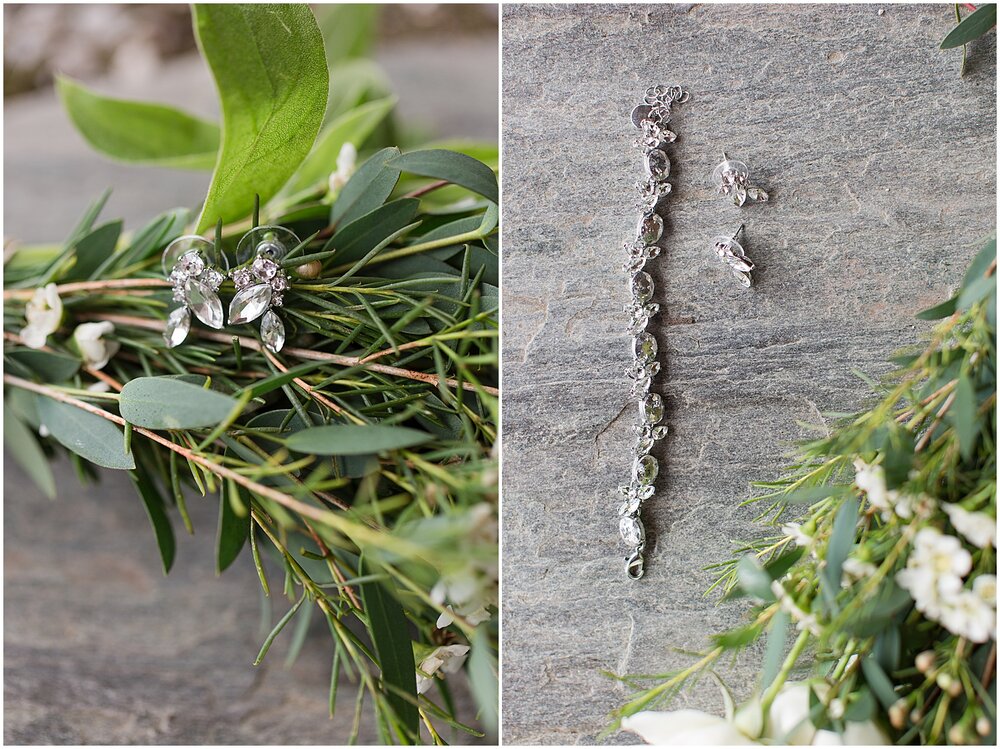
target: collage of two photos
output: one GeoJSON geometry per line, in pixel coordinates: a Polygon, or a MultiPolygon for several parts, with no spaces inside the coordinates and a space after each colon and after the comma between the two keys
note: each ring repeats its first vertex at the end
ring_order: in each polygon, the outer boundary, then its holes
{"type": "Polygon", "coordinates": [[[996,744],[996,6],[991,3],[625,3],[5,4],[4,9],[4,743],[16,745],[941,745],[996,744]]]}

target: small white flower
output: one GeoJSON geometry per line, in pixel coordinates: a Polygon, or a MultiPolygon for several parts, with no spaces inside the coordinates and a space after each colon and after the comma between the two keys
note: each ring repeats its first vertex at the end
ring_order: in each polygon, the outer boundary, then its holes
{"type": "Polygon", "coordinates": [[[781,526],[781,532],[787,537],[792,538],[797,546],[802,547],[810,546],[814,539],[807,533],[802,530],[801,524],[792,522],[781,526]]]}
{"type": "Polygon", "coordinates": [[[934,618],[941,598],[946,598],[959,592],[963,586],[962,578],[971,570],[972,557],[957,538],[943,534],[931,526],[920,530],[916,535],[906,569],[899,572],[896,577],[898,583],[910,592],[914,599],[917,609],[934,618]]]}
{"type": "Polygon", "coordinates": [[[45,344],[46,338],[58,329],[63,313],[63,306],[55,284],[50,283],[44,287],[36,289],[31,300],[27,303],[25,313],[27,321],[26,327],[21,330],[20,335],[25,345],[33,349],[42,348],[45,344]]]}
{"type": "MultiPolygon", "coordinates": [[[[474,627],[481,623],[490,619],[491,615],[485,607],[481,606],[471,607],[467,605],[459,608],[457,614],[465,620],[469,625],[474,627]]],[[[455,620],[455,609],[451,606],[447,606],[445,611],[439,617],[436,623],[437,629],[442,629],[452,624],[455,620]]]]}
{"type": "Polygon", "coordinates": [[[975,578],[973,582],[972,591],[985,603],[995,608],[996,606],[996,588],[997,580],[995,575],[989,574],[982,574],[975,578]]]}
{"type": "Polygon", "coordinates": [[[622,718],[622,729],[635,733],[648,744],[682,746],[702,745],[706,746],[753,745],[759,743],[743,733],[735,723],[728,719],[696,710],[687,709],[674,711],[644,711],[622,718]]]}
{"type": "Polygon", "coordinates": [[[968,511],[956,504],[945,504],[942,509],[947,514],[952,525],[961,535],[978,548],[985,548],[989,546],[996,547],[997,531],[996,519],[984,513],[968,511]]]}
{"type": "Polygon", "coordinates": [[[948,598],[944,603],[941,618],[941,624],[954,634],[964,637],[973,642],[980,643],[988,641],[993,635],[995,628],[996,613],[995,608],[984,601],[976,592],[966,590],[948,598]]]}
{"type": "Polygon", "coordinates": [[[106,341],[102,337],[114,332],[114,324],[107,321],[93,323],[84,323],[78,326],[73,335],[73,339],[83,359],[85,365],[96,370],[102,369],[121,347],[117,341],[106,341]]]}
{"type": "Polygon", "coordinates": [[[110,385],[106,382],[102,380],[99,380],[91,384],[86,387],[86,390],[97,393],[106,393],[110,391],[110,385]]]}
{"type": "Polygon", "coordinates": [[[337,169],[329,175],[329,192],[335,194],[345,185],[354,172],[357,155],[357,151],[354,145],[350,142],[345,142],[341,147],[337,159],[337,169]]]}
{"type": "MultiPolygon", "coordinates": [[[[818,731],[810,719],[810,685],[800,682],[786,682],[771,705],[766,736],[772,740],[768,743],[782,743],[790,745],[887,745],[891,743],[878,726],[871,721],[846,722],[844,734],[828,731],[818,731]]],[[[812,688],[822,700],[826,696],[830,688],[820,681],[812,688]]],[[[835,713],[838,709],[835,705],[839,700],[833,699],[830,705],[830,712],[835,713]]]]}
{"type": "Polygon", "coordinates": [[[458,672],[463,666],[470,648],[466,645],[440,646],[433,651],[420,663],[419,668],[422,673],[417,673],[417,691],[419,695],[428,691],[434,681],[434,675],[439,671],[445,674],[452,674],[458,672]]]}
{"type": "Polygon", "coordinates": [[[852,557],[848,557],[844,562],[842,566],[842,587],[849,587],[853,582],[865,579],[875,574],[877,570],[876,566],[869,562],[856,559],[852,557]]]}
{"type": "Polygon", "coordinates": [[[854,462],[856,473],[855,482],[860,489],[865,492],[870,503],[877,509],[886,510],[891,508],[889,492],[886,486],[884,475],[884,471],[880,465],[869,465],[857,458],[854,462]]]}

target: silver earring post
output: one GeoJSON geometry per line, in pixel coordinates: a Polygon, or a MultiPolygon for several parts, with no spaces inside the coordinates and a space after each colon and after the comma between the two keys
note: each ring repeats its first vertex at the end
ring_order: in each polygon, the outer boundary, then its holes
{"type": "Polygon", "coordinates": [[[752,275],[755,265],[746,254],[742,245],[737,241],[737,237],[745,230],[745,224],[741,224],[735,233],[731,237],[718,236],[713,240],[714,250],[718,256],[743,286],[749,288],[753,282],[752,275]]]}
{"type": "Polygon", "coordinates": [[[217,251],[214,243],[195,235],[186,235],[171,242],[162,254],[161,265],[173,289],[173,300],[182,304],[169,314],[163,336],[167,347],[172,348],[181,344],[189,334],[192,313],[207,326],[216,329],[223,328],[223,310],[218,291],[224,279],[228,263],[225,254],[217,251]]]}

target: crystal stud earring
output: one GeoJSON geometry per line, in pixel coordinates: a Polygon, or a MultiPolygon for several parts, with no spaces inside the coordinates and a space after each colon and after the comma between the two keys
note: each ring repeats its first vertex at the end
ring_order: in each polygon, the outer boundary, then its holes
{"type": "Polygon", "coordinates": [[[228,268],[228,261],[224,253],[218,251],[213,243],[199,236],[190,235],[180,237],[169,244],[163,253],[161,260],[162,267],[173,287],[173,299],[183,305],[170,312],[163,335],[167,346],[173,348],[182,343],[189,333],[192,313],[207,326],[216,329],[223,328],[223,308],[217,293],[228,268]]]}
{"type": "Polygon", "coordinates": [[[768,202],[768,195],[762,188],[749,184],[749,168],[744,162],[736,160],[730,160],[723,151],[724,160],[713,171],[712,180],[720,194],[729,197],[736,206],[743,206],[747,199],[762,202],[768,202]]]}
{"type": "Polygon", "coordinates": [[[289,230],[278,226],[260,226],[247,233],[240,241],[237,248],[237,258],[240,264],[231,274],[237,292],[229,306],[230,325],[246,323],[261,318],[261,339],[267,349],[273,353],[280,351],[284,344],[286,335],[284,326],[274,309],[283,306],[283,294],[291,285],[279,262],[289,251],[300,243],[296,235],[289,230]]]}
{"type": "Polygon", "coordinates": [[[743,247],[735,238],[744,230],[745,226],[741,224],[739,228],[731,237],[719,236],[714,239],[714,249],[720,259],[729,267],[733,274],[742,285],[748,288],[752,285],[752,272],[755,266],[753,262],[747,257],[743,247]]]}

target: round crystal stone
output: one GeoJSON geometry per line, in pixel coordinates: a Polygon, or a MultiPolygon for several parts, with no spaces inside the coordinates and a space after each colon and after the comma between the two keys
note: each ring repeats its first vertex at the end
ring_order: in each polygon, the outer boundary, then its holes
{"type": "Polygon", "coordinates": [[[645,303],[651,300],[654,292],[654,283],[648,273],[644,272],[638,272],[632,279],[632,292],[634,297],[641,303],[645,303]]]}
{"type": "Polygon", "coordinates": [[[666,179],[669,175],[671,166],[670,161],[665,152],[659,149],[653,149],[646,154],[646,168],[651,177],[657,180],[661,180],[666,179]]]}
{"type": "Polygon", "coordinates": [[[744,162],[736,160],[725,160],[714,169],[712,176],[713,183],[718,187],[723,185],[727,181],[731,184],[739,179],[746,179],[749,175],[749,170],[747,166],[744,162]]]}
{"type": "Polygon", "coordinates": [[[641,218],[638,228],[638,237],[641,242],[647,245],[656,243],[662,236],[664,226],[662,218],[658,214],[652,213],[647,213],[641,218]]]}
{"type": "Polygon", "coordinates": [[[252,269],[255,275],[260,279],[264,281],[268,281],[274,277],[278,270],[278,265],[271,259],[260,254],[254,261],[252,265],[252,269]]]}
{"type": "Polygon", "coordinates": [[[653,484],[658,474],[658,464],[656,460],[653,456],[647,454],[635,461],[634,468],[634,475],[637,482],[641,485],[645,486],[653,484]]]}
{"type": "Polygon", "coordinates": [[[649,393],[640,404],[640,408],[642,416],[644,422],[650,425],[654,425],[663,419],[665,412],[664,404],[660,395],[656,393],[649,393]]]}
{"type": "Polygon", "coordinates": [[[634,338],[634,355],[637,360],[654,360],[657,354],[657,342],[654,336],[647,332],[644,332],[634,338]]]}

